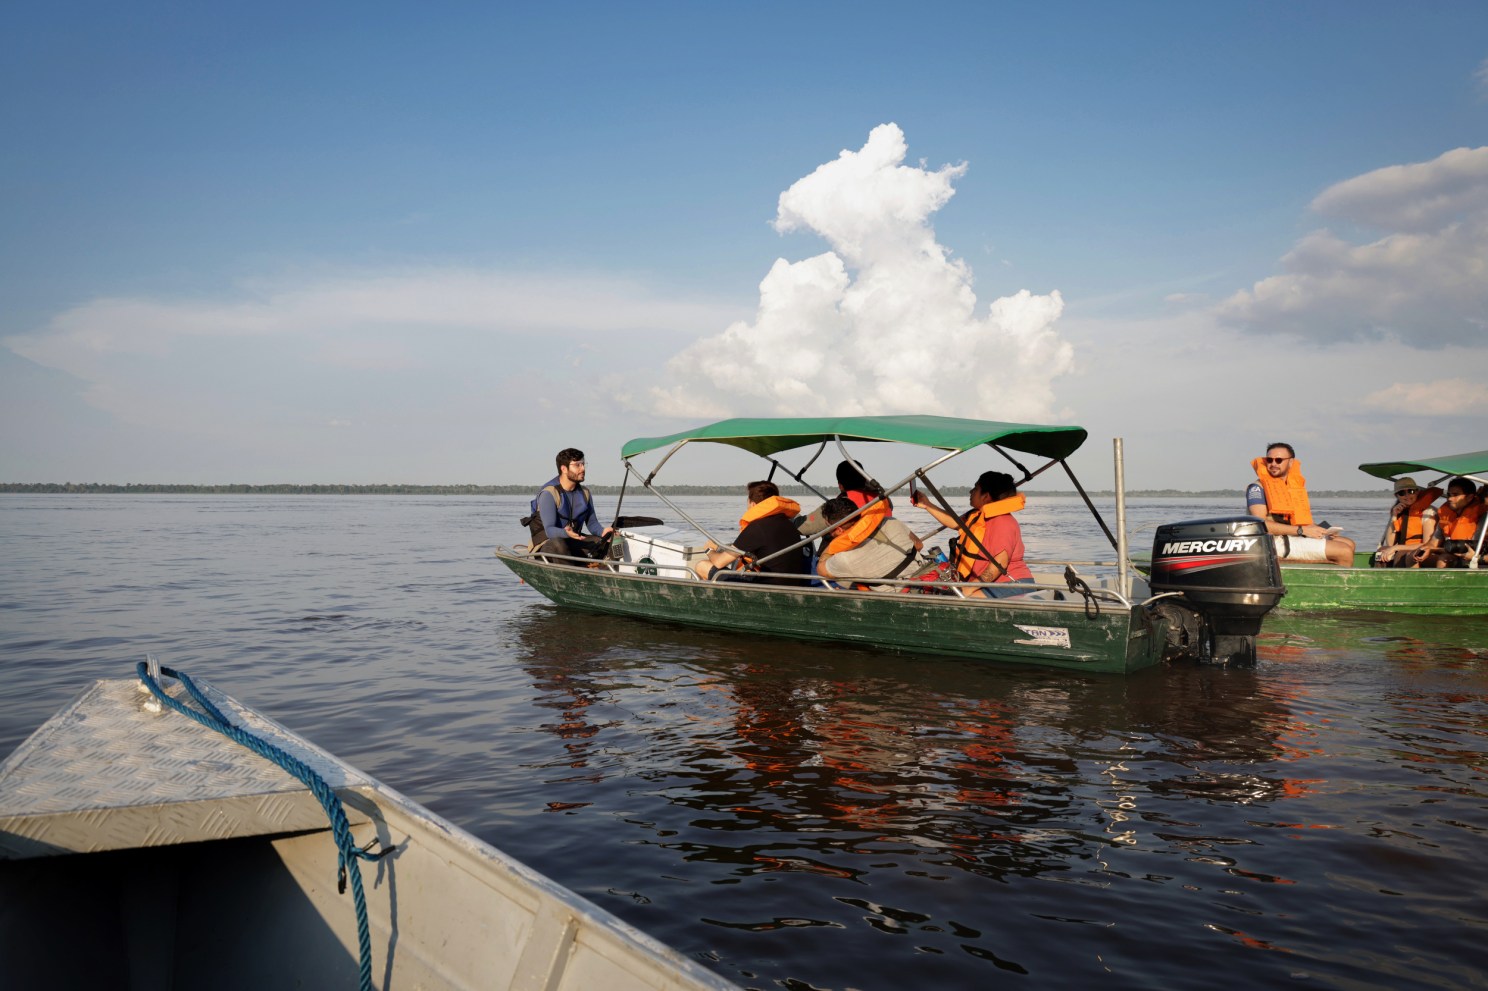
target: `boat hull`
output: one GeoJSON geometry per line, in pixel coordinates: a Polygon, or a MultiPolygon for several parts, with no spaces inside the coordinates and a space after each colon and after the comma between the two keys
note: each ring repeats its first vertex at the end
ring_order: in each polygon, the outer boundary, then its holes
{"type": "Polygon", "coordinates": [[[1368,610],[1424,615],[1448,615],[1463,616],[1488,614],[1488,569],[1388,569],[1367,567],[1368,554],[1359,554],[1354,568],[1325,565],[1282,565],[1282,576],[1287,591],[1278,609],[1293,612],[1312,612],[1346,610],[1368,610]]]}
{"type": "MultiPolygon", "coordinates": [[[[175,712],[149,712],[135,681],[99,681],[0,764],[0,957],[5,987],[169,987],[179,989],[358,988],[358,937],[351,894],[337,891],[337,849],[318,802],[300,782],[269,761],[175,712]]],[[[376,840],[387,856],[363,867],[374,987],[407,988],[656,991],[737,991],[737,986],[246,707],[200,684],[233,721],[314,769],[343,802],[357,845],[376,840]]]]}
{"type": "Polygon", "coordinates": [[[619,573],[605,568],[572,567],[535,560],[520,552],[498,550],[495,555],[522,580],[559,606],[707,628],[814,641],[842,642],[876,648],[1104,673],[1128,673],[1159,663],[1163,652],[1163,624],[1142,608],[1105,600],[1089,611],[1080,598],[1064,601],[1024,599],[969,600],[948,596],[842,591],[706,582],[619,573]]]}

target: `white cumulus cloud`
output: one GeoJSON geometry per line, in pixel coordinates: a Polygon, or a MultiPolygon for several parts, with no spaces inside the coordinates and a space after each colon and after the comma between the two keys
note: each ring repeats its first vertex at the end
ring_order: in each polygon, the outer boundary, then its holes
{"type": "Polygon", "coordinates": [[[735,322],[719,334],[695,342],[667,363],[667,383],[652,389],[643,404],[657,414],[678,417],[714,417],[735,414],[824,415],[935,413],[1020,421],[1059,420],[1052,383],[1073,367],[1073,349],[1053,328],[1064,306],[1058,291],[1039,296],[1025,290],[992,301],[980,316],[970,268],[938,243],[929,219],[954,196],[953,182],[966,173],[966,164],[931,169],[903,165],[907,150],[904,134],[895,123],[874,128],[861,150],[847,150],[782,192],[774,225],[781,232],[806,231],[822,237],[832,250],[800,261],[777,260],[760,284],[759,306],[753,320],[735,322]]]}
{"type": "Polygon", "coordinates": [[[1222,322],[1261,333],[1289,333],[1321,341],[1394,338],[1418,347],[1437,348],[1456,342],[1477,343],[1488,328],[1488,148],[1454,149],[1429,162],[1385,167],[1342,182],[1323,191],[1312,203],[1314,212],[1351,224],[1385,231],[1384,237],[1358,244],[1324,228],[1307,235],[1280,261],[1283,271],[1229,297],[1215,311],[1222,322]]]}

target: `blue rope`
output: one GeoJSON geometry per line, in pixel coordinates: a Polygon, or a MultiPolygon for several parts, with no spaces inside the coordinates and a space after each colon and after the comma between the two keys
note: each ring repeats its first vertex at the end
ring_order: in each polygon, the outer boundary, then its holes
{"type": "Polygon", "coordinates": [[[305,784],[320,803],[327,815],[338,851],[338,891],[344,894],[349,873],[355,909],[360,962],[360,986],[363,991],[373,991],[371,964],[371,945],[364,890],[358,860],[378,860],[391,850],[369,853],[376,839],[363,847],[357,846],[340,799],[326,781],[315,771],[294,756],[237,726],[201,692],[189,676],[167,667],[159,668],[163,676],[177,679],[204,711],[198,711],[169,696],[149,673],[146,662],[138,662],[137,669],[140,679],[153,694],[172,709],[223,735],[276,764],[305,784]]]}

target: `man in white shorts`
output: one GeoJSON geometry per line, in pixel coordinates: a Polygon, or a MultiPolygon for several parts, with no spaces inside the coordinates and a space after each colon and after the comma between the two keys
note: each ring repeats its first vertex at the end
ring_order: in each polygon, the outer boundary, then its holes
{"type": "Polygon", "coordinates": [[[1249,513],[1265,520],[1268,533],[1274,537],[1278,559],[1292,563],[1322,563],[1346,566],[1354,565],[1355,543],[1338,534],[1335,528],[1326,528],[1314,523],[1306,489],[1306,481],[1291,445],[1285,442],[1275,442],[1268,445],[1265,456],[1251,461],[1257,479],[1247,487],[1246,500],[1249,513]]]}

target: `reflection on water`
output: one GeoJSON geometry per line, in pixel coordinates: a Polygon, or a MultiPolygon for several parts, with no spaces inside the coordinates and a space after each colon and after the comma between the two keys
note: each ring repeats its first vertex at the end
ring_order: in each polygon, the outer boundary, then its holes
{"type": "Polygon", "coordinates": [[[1257,645],[1261,651],[1270,649],[1276,657],[1285,657],[1287,650],[1323,649],[1347,652],[1363,651],[1380,654],[1392,660],[1407,661],[1414,657],[1433,662],[1470,662],[1488,659],[1488,622],[1483,618],[1393,615],[1367,611],[1311,616],[1281,613],[1269,618],[1257,645]]]}
{"type": "MultiPolygon", "coordinates": [[[[1485,869],[1477,854],[1487,826],[1488,694],[1481,620],[1353,617],[1268,622],[1254,670],[1159,669],[1121,680],[769,640],[558,610],[497,569],[488,545],[518,539],[522,499],[0,499],[0,609],[6,678],[0,686],[0,750],[6,750],[92,677],[123,675],[147,649],[235,694],[611,910],[751,988],[1044,987],[1479,987],[1485,869]]],[[[1137,506],[1154,517],[1218,515],[1213,507],[1137,506]]],[[[1030,532],[1062,533],[1064,511],[1045,507],[1030,532]]],[[[698,502],[697,515],[729,519],[732,501],[698,502]]]]}
{"type": "MultiPolygon", "coordinates": [[[[1118,682],[927,660],[912,663],[872,653],[750,640],[535,608],[514,621],[522,663],[542,701],[564,717],[542,728],[561,737],[564,761],[545,767],[549,809],[591,813],[622,834],[632,860],[655,860],[654,874],[600,891],[646,907],[647,925],[680,945],[705,946],[719,965],[778,954],[794,962],[784,974],[811,973],[811,960],[831,956],[842,986],[896,986],[896,982],[981,981],[979,967],[1141,984],[1163,969],[1179,985],[1215,951],[1203,933],[1252,951],[1309,952],[1283,936],[1291,927],[1292,889],[1332,886],[1325,869],[1292,851],[1316,835],[1354,828],[1335,782],[1310,766],[1329,753],[1335,718],[1318,714],[1311,691],[1268,664],[1249,671],[1179,668],[1118,682]],[[1184,946],[1165,946],[1161,962],[1107,943],[1112,930],[1148,929],[1185,936],[1184,946]],[[875,936],[909,937],[905,955],[842,960],[840,948],[875,936]],[[623,646],[639,639],[670,664],[659,666],[623,646]],[[587,645],[561,660],[553,648],[564,641],[587,645]],[[1110,969],[1128,951],[1131,970],[1110,969]],[[699,938],[698,922],[721,931],[699,938]],[[762,950],[760,939],[789,941],[762,950]]],[[[1234,980],[1274,980],[1293,965],[1265,954],[1235,964],[1234,980]]],[[[1365,836],[1390,840],[1372,824],[1365,836]]]]}

